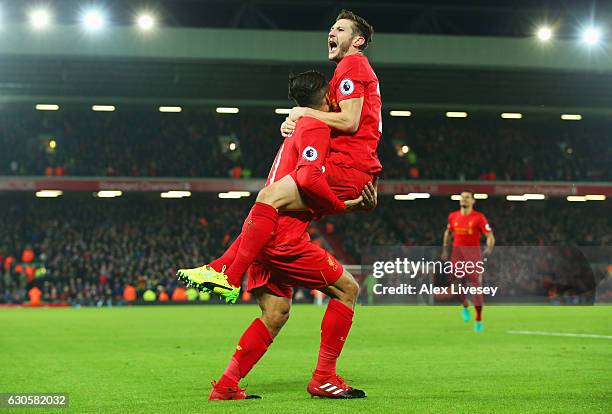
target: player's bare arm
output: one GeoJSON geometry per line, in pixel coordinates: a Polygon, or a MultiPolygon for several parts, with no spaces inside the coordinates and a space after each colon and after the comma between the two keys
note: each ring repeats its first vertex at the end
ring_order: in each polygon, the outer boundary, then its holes
{"type": "Polygon", "coordinates": [[[441,259],[445,261],[448,260],[449,256],[449,248],[451,244],[452,240],[452,235],[451,231],[447,228],[446,228],[443,235],[443,241],[442,248],[441,259]]]}
{"type": "Polygon", "coordinates": [[[486,247],[483,252],[483,255],[490,255],[492,252],[495,245],[495,238],[493,234],[493,232],[489,232],[487,233],[486,234],[486,247]]]}
{"type": "Polygon", "coordinates": [[[281,134],[285,137],[291,136],[295,129],[297,120],[304,116],[310,116],[320,120],[332,128],[336,130],[352,134],[358,130],[363,104],[363,97],[357,98],[347,99],[339,103],[340,112],[323,112],[310,109],[312,108],[293,107],[289,115],[281,125],[281,134]]]}
{"type": "Polygon", "coordinates": [[[358,130],[362,111],[364,98],[355,98],[343,100],[339,104],[341,112],[324,112],[312,109],[313,108],[294,107],[289,114],[288,119],[294,123],[302,117],[307,116],[313,117],[323,122],[335,130],[351,134],[358,130]]]}

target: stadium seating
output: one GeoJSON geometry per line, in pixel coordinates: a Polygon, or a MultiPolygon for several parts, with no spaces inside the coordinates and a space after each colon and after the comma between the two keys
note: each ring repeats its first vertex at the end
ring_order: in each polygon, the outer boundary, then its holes
{"type": "MultiPolygon", "coordinates": [[[[36,284],[41,290],[43,303],[64,303],[90,305],[124,302],[124,288],[128,285],[135,286],[139,300],[147,290],[171,296],[177,286],[174,275],[177,268],[205,263],[220,253],[239,231],[244,217],[253,198],[238,200],[221,200],[209,195],[197,195],[189,199],[165,200],[151,194],[138,195],[132,194],[116,199],[97,199],[88,194],[67,194],[58,199],[35,199],[28,195],[3,195],[0,204],[0,288],[2,303],[21,303],[27,300],[28,290],[36,284]]],[[[446,223],[446,214],[457,207],[457,203],[441,197],[413,202],[399,202],[383,196],[376,211],[328,218],[313,225],[313,237],[327,243],[336,238],[354,262],[359,262],[362,254],[368,247],[379,245],[410,245],[439,246],[446,223]],[[368,220],[362,220],[363,214],[368,214],[368,220]]],[[[612,235],[606,233],[606,221],[609,217],[605,203],[574,204],[560,199],[516,204],[497,199],[479,201],[478,208],[487,215],[496,233],[500,245],[562,245],[569,242],[589,246],[610,245],[612,235]]]]}
{"type": "MultiPolygon", "coordinates": [[[[254,109],[238,115],[218,115],[209,110],[191,111],[178,114],[162,114],[147,110],[130,110],[114,113],[98,113],[65,109],[56,113],[40,113],[28,110],[3,112],[0,117],[0,175],[139,176],[176,177],[265,177],[281,141],[278,128],[284,118],[263,109],[254,109]]],[[[604,121],[581,121],[580,126],[562,121],[511,121],[483,119],[451,120],[431,116],[411,119],[387,117],[384,122],[385,129],[379,152],[384,168],[382,178],[395,179],[513,180],[599,181],[610,180],[610,125],[604,121]]]]}

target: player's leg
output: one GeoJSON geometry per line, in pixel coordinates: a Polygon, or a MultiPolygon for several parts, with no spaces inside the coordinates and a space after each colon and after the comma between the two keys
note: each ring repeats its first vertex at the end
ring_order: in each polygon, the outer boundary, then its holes
{"type": "Polygon", "coordinates": [[[262,311],[261,317],[254,320],[241,337],[235,352],[218,382],[214,382],[209,398],[211,400],[227,400],[251,398],[260,398],[257,396],[248,396],[239,386],[240,380],[246,377],[255,364],[261,359],[276,336],[280,331],[288,319],[291,305],[291,299],[286,297],[278,296],[264,286],[252,290],[262,311]]]}
{"type": "Polygon", "coordinates": [[[331,285],[325,287],[320,290],[332,298],[332,300],[338,300],[347,307],[353,310],[355,306],[359,292],[360,287],[358,283],[348,271],[344,270],[341,276],[331,285]]]}
{"type": "MultiPolygon", "coordinates": [[[[225,272],[229,284],[234,287],[239,287],[243,276],[248,268],[259,254],[263,248],[271,239],[275,229],[278,218],[278,210],[303,210],[308,208],[301,196],[298,187],[292,176],[288,175],[264,188],[259,192],[256,203],[245,223],[241,235],[241,240],[234,259],[232,263],[225,272]]],[[[334,191],[340,199],[354,199],[359,197],[364,187],[372,180],[371,176],[353,169],[343,169],[330,163],[326,179],[343,184],[334,191]]]]}
{"type": "Polygon", "coordinates": [[[243,276],[262,249],[270,240],[274,233],[278,219],[278,208],[297,210],[306,208],[297,186],[291,176],[285,176],[280,180],[262,189],[258,195],[257,199],[245,221],[240,235],[223,255],[209,264],[191,269],[179,269],[177,277],[194,287],[218,294],[228,302],[234,303],[239,295],[243,276]]]}
{"type": "Polygon", "coordinates": [[[331,297],[321,324],[321,341],[317,364],[312,378],[307,387],[307,391],[313,396],[328,398],[366,398],[366,393],[362,390],[356,389],[346,384],[342,378],[336,374],[336,362],[339,357],[349,333],[352,323],[355,306],[359,292],[359,285],[350,273],[345,270],[341,276],[333,284],[321,289],[325,293],[331,297]]]}
{"type": "MultiPolygon", "coordinates": [[[[469,304],[467,296],[463,293],[458,293],[457,295],[459,302],[462,306],[461,311],[463,321],[467,323],[470,319],[469,304]]],[[[456,287],[461,286],[465,279],[456,277],[453,276],[453,283],[456,287]]],[[[459,291],[459,289],[455,289],[455,291],[459,291]]]]}
{"type": "MultiPolygon", "coordinates": [[[[473,294],[471,298],[476,313],[474,331],[477,332],[482,332],[484,329],[482,318],[482,313],[484,302],[484,294],[473,294]]],[[[474,275],[468,278],[468,286],[473,287],[482,287],[482,274],[474,275]]]]}
{"type": "Polygon", "coordinates": [[[222,256],[210,262],[209,266],[218,272],[224,272],[232,263],[236,255],[242,239],[242,237],[240,234],[232,243],[228,249],[224,252],[222,256]]]}
{"type": "Polygon", "coordinates": [[[326,179],[333,192],[339,199],[344,201],[358,198],[368,183],[375,183],[376,177],[370,174],[358,170],[349,166],[337,164],[332,160],[327,160],[325,167],[325,171],[326,179]]]}
{"type": "Polygon", "coordinates": [[[276,337],[289,318],[291,306],[291,299],[286,297],[279,296],[264,286],[253,290],[252,291],[256,298],[262,312],[261,320],[266,325],[273,339],[276,337]]]}
{"type": "Polygon", "coordinates": [[[289,175],[288,175],[264,188],[259,191],[256,201],[267,204],[279,210],[303,210],[308,209],[300,194],[299,189],[293,178],[289,175]]]}
{"type": "MultiPolygon", "coordinates": [[[[470,319],[469,304],[467,297],[464,293],[459,293],[456,295],[459,301],[462,306],[461,313],[463,321],[467,323],[470,319]]],[[[451,262],[453,265],[453,269],[455,269],[458,263],[464,261],[463,252],[460,247],[454,247],[451,256],[451,262]]],[[[453,274],[450,277],[452,286],[453,284],[456,288],[460,286],[466,282],[466,278],[462,276],[460,277],[453,274]]],[[[461,292],[458,288],[454,290],[461,292]]]]}
{"type": "Polygon", "coordinates": [[[279,209],[306,209],[301,197],[297,186],[292,178],[287,175],[280,180],[260,190],[255,204],[252,208],[243,226],[241,234],[241,240],[232,263],[225,272],[229,283],[236,288],[240,286],[244,275],[266,244],[270,241],[276,229],[279,209]]]}
{"type": "Polygon", "coordinates": [[[223,297],[228,302],[234,303],[239,296],[240,288],[236,287],[230,285],[224,272],[226,268],[230,266],[236,256],[242,238],[240,234],[233,242],[223,255],[213,261],[208,265],[192,268],[179,269],[177,272],[177,278],[185,283],[189,286],[195,287],[202,291],[206,291],[216,293],[223,297]]]}
{"type": "MultiPolygon", "coordinates": [[[[272,238],[278,219],[278,209],[289,210],[301,210],[307,207],[300,195],[298,187],[292,177],[289,175],[261,190],[254,205],[245,221],[238,243],[233,244],[229,251],[224,254],[220,260],[215,260],[211,264],[191,269],[179,269],[177,276],[189,284],[201,290],[207,290],[220,295],[228,302],[235,303],[239,295],[243,277],[249,267],[263,248],[272,238]],[[227,264],[231,258],[231,265],[227,264]]],[[[325,167],[328,174],[326,178],[339,198],[346,200],[358,198],[362,190],[368,182],[374,180],[371,176],[354,169],[340,166],[331,163],[325,167]]]]}
{"type": "MultiPolygon", "coordinates": [[[[299,188],[291,176],[287,175],[278,181],[262,189],[259,193],[255,204],[246,220],[241,234],[242,238],[233,262],[225,272],[229,284],[235,287],[240,286],[243,276],[248,268],[271,238],[275,229],[278,218],[278,210],[302,210],[308,208],[300,195],[299,188]]],[[[373,180],[372,176],[354,169],[330,163],[326,166],[326,177],[336,195],[343,200],[355,199],[359,197],[364,187],[373,180]]]]}
{"type": "Polygon", "coordinates": [[[293,246],[285,246],[281,249],[266,248],[265,253],[266,267],[262,269],[256,263],[249,273],[249,289],[265,285],[281,296],[290,297],[290,286],[299,286],[323,291],[332,297],[328,304],[321,326],[321,344],[317,366],[317,373],[308,384],[307,391],[313,395],[331,398],[365,398],[365,392],[353,388],[346,384],[343,379],[336,374],[335,366],[352,324],[353,311],[359,292],[359,286],[350,273],[346,272],[338,261],[324,249],[308,240],[293,246]],[[272,269],[272,273],[264,273],[268,269],[272,269]]]}

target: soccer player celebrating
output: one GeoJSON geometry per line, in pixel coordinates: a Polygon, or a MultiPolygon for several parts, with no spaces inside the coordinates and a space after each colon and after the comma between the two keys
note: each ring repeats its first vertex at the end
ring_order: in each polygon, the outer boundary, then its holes
{"type": "MultiPolygon", "coordinates": [[[[456,262],[474,263],[482,261],[482,255],[487,256],[492,252],[495,242],[492,229],[483,213],[474,210],[475,199],[472,191],[467,190],[460,193],[460,209],[449,214],[447,227],[443,236],[443,243],[442,260],[448,260],[449,256],[448,251],[452,237],[453,245],[451,260],[454,270],[456,262]],[[486,238],[486,248],[481,255],[480,242],[483,234],[486,238]]],[[[472,300],[476,313],[475,331],[481,333],[484,329],[482,320],[483,294],[472,295],[472,300]]],[[[475,270],[465,275],[469,286],[482,286],[482,274],[475,270]]],[[[467,298],[464,294],[459,296],[463,303],[462,315],[465,322],[469,322],[470,318],[467,298]]],[[[457,283],[461,279],[455,276],[453,283],[457,283]]]]}
{"type": "MultiPolygon", "coordinates": [[[[382,131],[380,90],[378,80],[363,52],[372,40],[373,28],[362,18],[349,11],[343,10],[338,16],[328,35],[328,58],[338,64],[329,86],[329,96],[334,113],[310,107],[295,107],[281,127],[282,136],[288,137],[296,131],[296,121],[304,117],[315,118],[332,129],[331,151],[325,165],[325,180],[322,169],[318,176],[305,173],[278,178],[273,165],[270,184],[261,191],[243,227],[241,234],[223,256],[207,265],[191,269],[179,269],[178,277],[193,285],[204,287],[224,297],[227,302],[235,302],[239,293],[243,275],[259,253],[271,239],[278,222],[278,209],[291,210],[309,207],[320,215],[344,212],[347,207],[354,207],[364,188],[368,187],[368,191],[375,192],[374,186],[369,187],[367,183],[375,183],[382,168],[377,155],[377,147],[382,131]],[[334,194],[321,193],[323,180],[327,182],[334,194]],[[300,197],[300,191],[310,196],[307,205],[300,197]],[[317,180],[315,187],[305,188],[304,183],[311,184],[317,180]]],[[[318,156],[317,152],[308,151],[304,157],[318,156]]],[[[282,149],[274,162],[281,159],[282,149]]]]}
{"type": "MultiPolygon", "coordinates": [[[[336,363],[351,327],[354,307],[359,290],[358,284],[334,257],[319,246],[311,242],[306,229],[313,217],[311,211],[281,212],[273,238],[263,249],[249,270],[248,289],[254,294],[262,311],[262,316],[254,320],[241,337],[235,352],[219,381],[214,383],[209,400],[225,400],[257,398],[246,394],[244,390],[239,388],[239,381],[244,378],[264,354],[289,317],[293,286],[299,286],[320,290],[331,297],[321,325],[321,343],[318,361],[312,378],[306,389],[313,396],[344,399],[366,397],[365,391],[350,387],[336,372],[336,363]]],[[[295,133],[283,141],[266,182],[268,186],[278,177],[301,174],[303,170],[322,170],[329,145],[330,130],[328,126],[313,118],[305,117],[299,120],[295,133]]],[[[324,111],[328,105],[326,95],[328,86],[322,74],[310,70],[289,80],[289,94],[299,105],[307,105],[324,111]]]]}

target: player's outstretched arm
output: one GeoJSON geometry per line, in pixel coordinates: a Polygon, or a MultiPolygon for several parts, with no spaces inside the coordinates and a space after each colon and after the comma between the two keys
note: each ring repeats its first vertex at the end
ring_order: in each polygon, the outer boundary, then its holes
{"type": "Polygon", "coordinates": [[[285,121],[281,126],[281,132],[284,137],[290,136],[295,129],[295,124],[301,117],[308,116],[315,118],[323,122],[333,129],[351,134],[355,133],[359,127],[364,97],[356,98],[343,100],[339,104],[341,112],[324,112],[310,108],[298,107],[294,107],[285,121]]]}
{"type": "Polygon", "coordinates": [[[442,250],[441,259],[445,261],[448,260],[449,256],[449,248],[451,241],[452,235],[451,231],[447,228],[444,233],[443,238],[443,243],[442,250]]]}
{"type": "Polygon", "coordinates": [[[490,232],[486,233],[486,247],[483,253],[485,256],[491,254],[495,245],[495,238],[493,234],[493,232],[490,232]]]}

